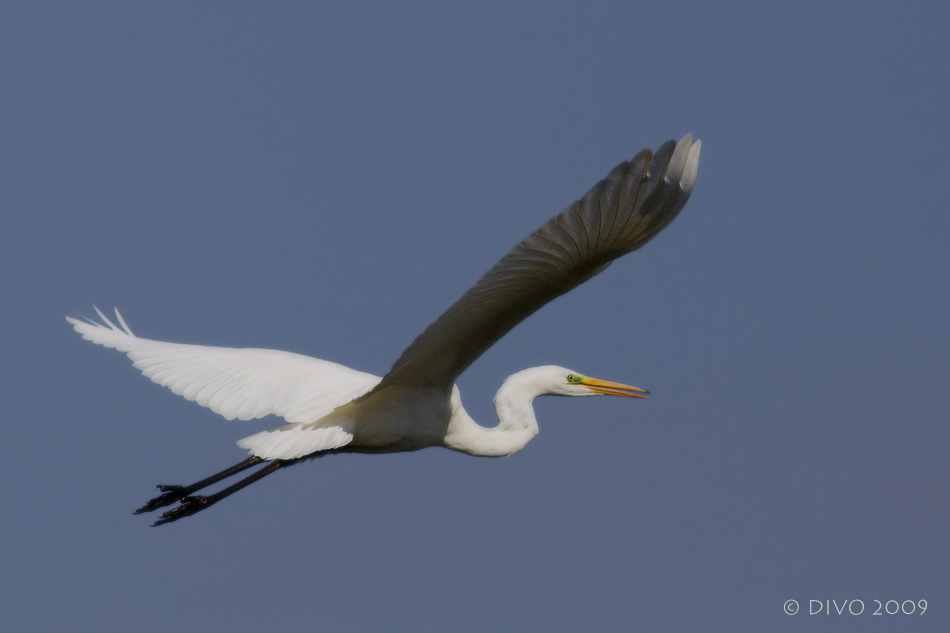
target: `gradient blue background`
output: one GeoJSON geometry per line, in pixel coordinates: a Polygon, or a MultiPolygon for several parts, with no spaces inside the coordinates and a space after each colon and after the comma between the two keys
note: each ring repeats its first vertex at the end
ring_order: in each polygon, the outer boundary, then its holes
{"type": "Polygon", "coordinates": [[[556,631],[950,631],[950,419],[950,218],[949,186],[950,10],[947,3],[800,2],[778,7],[757,2],[220,3],[7,3],[0,12],[0,303],[3,312],[0,445],[0,619],[9,631],[556,631]],[[279,421],[229,422],[144,379],[124,356],[83,342],[59,316],[117,305],[138,336],[179,342],[286,349],[382,375],[410,341],[512,246],[586,191],[619,162],[689,131],[704,142],[696,190],[684,211],[657,239],[527,320],[473,365],[459,383],[472,416],[493,425],[492,396],[506,374],[549,362],[653,390],[651,400],[545,398],[535,402],[542,433],[513,458],[479,459],[435,449],[405,455],[332,457],[278,473],[195,518],[157,529],[132,514],[158,483],[190,483],[244,458],[234,441],[279,421]],[[807,615],[810,600],[864,600],[862,616],[807,615]],[[876,600],[929,600],[926,615],[871,616],[876,600]],[[803,605],[795,617],[782,612],[788,598],[803,605]]]}

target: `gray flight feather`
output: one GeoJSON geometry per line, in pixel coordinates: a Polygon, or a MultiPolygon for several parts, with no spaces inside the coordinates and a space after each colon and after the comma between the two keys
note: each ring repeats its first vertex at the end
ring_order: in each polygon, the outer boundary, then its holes
{"type": "Polygon", "coordinates": [[[518,244],[408,347],[374,391],[405,382],[414,385],[428,384],[441,389],[450,389],[458,376],[476,359],[517,324],[544,305],[602,271],[615,259],[642,246],[674,219],[689,198],[696,176],[700,143],[693,144],[689,133],[677,143],[671,140],[661,146],[654,155],[648,148],[637,154],[631,161],[622,163],[583,197],[518,244]]]}

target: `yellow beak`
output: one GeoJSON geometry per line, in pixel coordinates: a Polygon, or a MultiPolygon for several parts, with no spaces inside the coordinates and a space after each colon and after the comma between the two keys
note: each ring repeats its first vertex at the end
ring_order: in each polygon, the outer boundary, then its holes
{"type": "Polygon", "coordinates": [[[609,381],[585,377],[580,383],[599,394],[643,398],[648,398],[650,392],[639,388],[609,381]]]}

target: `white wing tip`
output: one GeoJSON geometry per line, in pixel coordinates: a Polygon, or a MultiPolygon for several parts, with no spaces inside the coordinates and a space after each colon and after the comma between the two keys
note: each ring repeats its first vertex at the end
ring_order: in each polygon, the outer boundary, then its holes
{"type": "Polygon", "coordinates": [[[698,162],[700,143],[699,139],[693,144],[691,133],[687,133],[676,144],[668,164],[664,179],[669,184],[678,184],[688,194],[690,193],[695,179],[698,162]]]}
{"type": "Polygon", "coordinates": [[[113,309],[121,327],[115,325],[95,306],[93,307],[100,318],[101,323],[81,315],[76,315],[80,318],[68,316],[64,317],[83,338],[97,344],[115,348],[120,341],[137,338],[128,327],[117,308],[113,309]]]}
{"type": "Polygon", "coordinates": [[[98,307],[94,305],[94,309],[102,321],[101,323],[77,313],[78,318],[67,316],[63,317],[79,331],[78,326],[83,326],[87,328],[107,329],[135,338],[135,336],[127,325],[118,309],[114,308],[115,315],[121,327],[115,325],[102,313],[98,307]]]}
{"type": "Polygon", "coordinates": [[[687,194],[691,192],[695,183],[698,170],[698,164],[701,147],[701,141],[697,139],[691,146],[687,155],[686,162],[680,182],[683,189],[687,194]]]}

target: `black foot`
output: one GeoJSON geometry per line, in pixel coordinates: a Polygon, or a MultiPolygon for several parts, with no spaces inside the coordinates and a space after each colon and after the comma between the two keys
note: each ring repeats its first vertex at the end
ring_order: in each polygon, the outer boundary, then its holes
{"type": "Polygon", "coordinates": [[[134,514],[149,512],[179,502],[179,506],[163,513],[153,526],[163,525],[194,514],[210,506],[224,498],[277,470],[298,463],[300,458],[289,460],[274,460],[254,473],[229,487],[210,496],[190,496],[195,492],[263,462],[267,461],[260,457],[253,456],[236,465],[217,474],[189,486],[174,486],[162,485],[157,487],[163,494],[151,500],[144,506],[135,511],[134,514]]]}
{"type": "Polygon", "coordinates": [[[167,506],[183,500],[193,493],[208,486],[265,461],[261,457],[253,456],[236,465],[212,476],[189,486],[165,485],[156,486],[163,494],[151,500],[142,507],[136,510],[133,514],[139,514],[153,511],[159,508],[167,506]]]}
{"type": "Polygon", "coordinates": [[[160,519],[153,523],[153,527],[173,522],[177,520],[194,514],[212,505],[217,499],[201,496],[187,497],[182,499],[182,503],[177,507],[165,512],[161,515],[160,519]]]}
{"type": "Polygon", "coordinates": [[[159,508],[171,505],[185,498],[189,494],[190,490],[184,486],[170,485],[160,485],[155,488],[165,493],[151,500],[145,505],[139,509],[135,510],[133,514],[139,514],[153,511],[159,508]]]}

